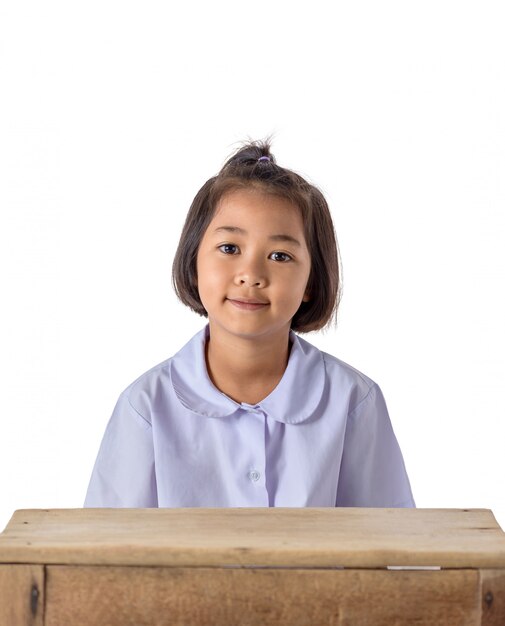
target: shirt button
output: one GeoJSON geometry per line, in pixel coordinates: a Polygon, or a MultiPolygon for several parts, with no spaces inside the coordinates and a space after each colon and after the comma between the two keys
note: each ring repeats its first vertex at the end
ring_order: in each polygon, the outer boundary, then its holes
{"type": "Polygon", "coordinates": [[[255,482],[259,480],[260,476],[260,474],[257,470],[253,470],[248,473],[248,477],[251,478],[249,479],[255,482]]]}

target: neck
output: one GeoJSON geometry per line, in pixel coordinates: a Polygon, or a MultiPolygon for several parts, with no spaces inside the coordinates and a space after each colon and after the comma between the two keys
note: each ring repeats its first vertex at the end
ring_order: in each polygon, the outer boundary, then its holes
{"type": "Polygon", "coordinates": [[[262,338],[243,338],[236,336],[231,336],[210,325],[210,335],[206,345],[206,363],[209,376],[215,386],[229,397],[240,403],[257,404],[272,392],[280,381],[287,366],[290,351],[289,334],[289,329],[282,333],[262,338]]]}

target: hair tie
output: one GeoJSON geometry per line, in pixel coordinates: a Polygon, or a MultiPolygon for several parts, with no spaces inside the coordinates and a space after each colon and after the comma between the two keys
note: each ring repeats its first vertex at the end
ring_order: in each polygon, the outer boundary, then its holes
{"type": "Polygon", "coordinates": [[[271,160],[269,156],[262,156],[257,159],[258,162],[262,161],[266,161],[270,162],[271,160]]]}

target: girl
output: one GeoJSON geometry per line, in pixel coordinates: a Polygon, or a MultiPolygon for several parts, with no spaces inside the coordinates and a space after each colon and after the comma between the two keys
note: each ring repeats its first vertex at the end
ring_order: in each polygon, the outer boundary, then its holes
{"type": "Polygon", "coordinates": [[[200,189],[191,205],[173,263],[173,283],[179,299],[194,311],[208,319],[208,324],[175,355],[142,375],[120,395],[100,447],[85,500],[84,507],[415,507],[402,456],[379,387],[371,379],[338,359],[317,349],[296,334],[321,329],[335,319],[340,291],[338,252],[329,208],[321,192],[293,171],[278,166],[266,141],[246,144],[200,189]]]}

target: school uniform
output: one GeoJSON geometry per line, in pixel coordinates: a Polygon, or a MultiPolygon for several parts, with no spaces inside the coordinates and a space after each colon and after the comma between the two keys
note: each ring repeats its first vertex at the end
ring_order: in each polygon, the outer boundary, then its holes
{"type": "Polygon", "coordinates": [[[265,399],[255,405],[236,402],[218,390],[208,376],[205,360],[205,344],[209,331],[208,324],[175,355],[142,375],[121,394],[106,428],[91,477],[83,507],[416,507],[400,449],[393,430],[382,392],[375,382],[349,365],[317,348],[291,331],[290,338],[292,344],[287,367],[279,384],[265,399]]]}

